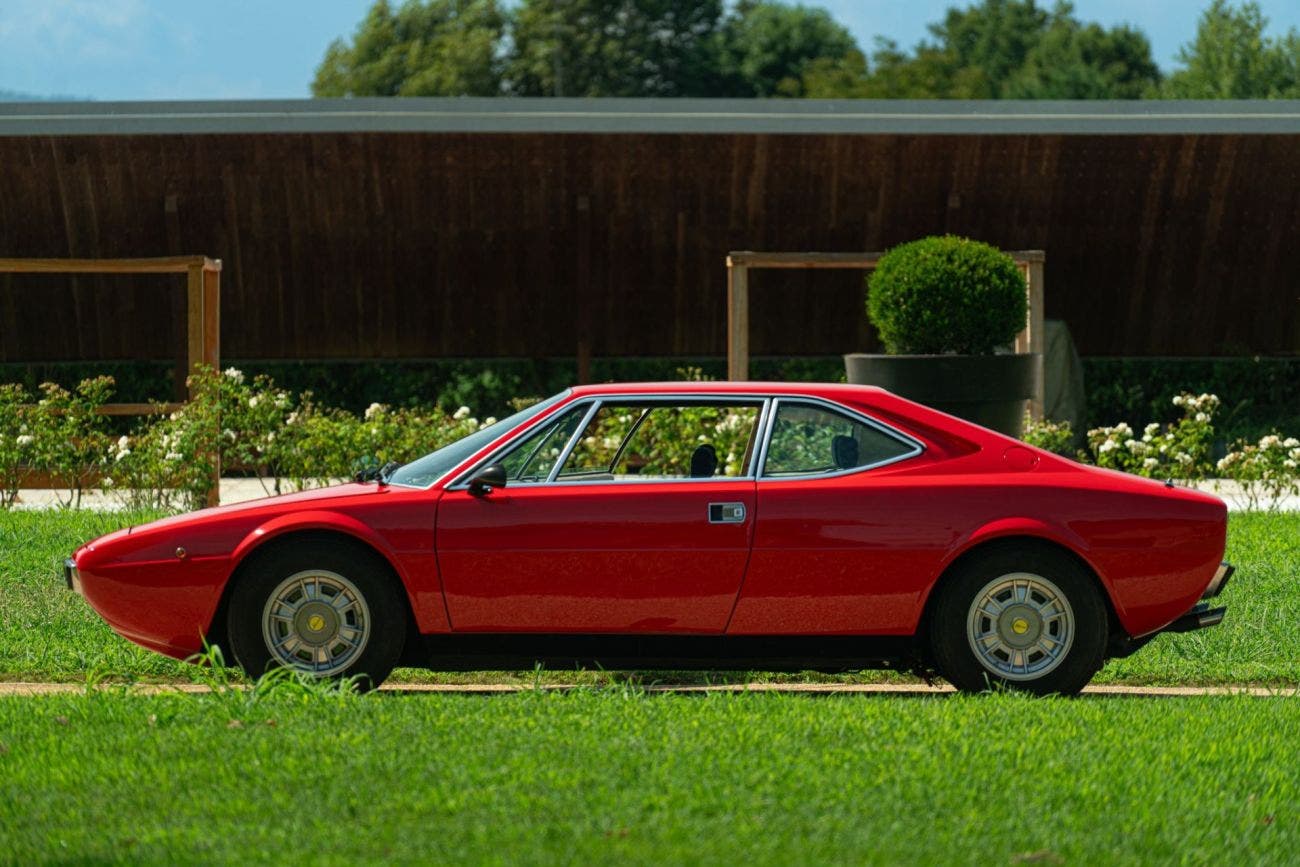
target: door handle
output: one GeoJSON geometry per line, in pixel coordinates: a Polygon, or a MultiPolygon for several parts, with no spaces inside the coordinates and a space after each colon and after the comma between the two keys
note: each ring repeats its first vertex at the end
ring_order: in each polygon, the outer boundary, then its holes
{"type": "Polygon", "coordinates": [[[727,503],[710,503],[708,507],[708,519],[710,523],[743,523],[746,519],[746,508],[743,502],[729,502],[727,503]]]}

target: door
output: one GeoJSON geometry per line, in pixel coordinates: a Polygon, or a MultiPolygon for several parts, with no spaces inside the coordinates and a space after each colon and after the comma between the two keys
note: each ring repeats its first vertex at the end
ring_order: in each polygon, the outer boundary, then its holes
{"type": "Polygon", "coordinates": [[[437,554],[453,631],[637,633],[720,633],[725,629],[744,576],[754,524],[753,444],[765,404],[761,401],[692,398],[593,399],[487,461],[507,468],[507,484],[482,495],[455,484],[440,499],[437,518],[437,554]]]}
{"type": "Polygon", "coordinates": [[[935,535],[935,521],[944,511],[917,500],[915,484],[896,474],[923,450],[919,442],[882,424],[818,401],[780,398],[777,405],[758,483],[758,522],[744,589],[727,632],[731,634],[823,634],[898,633],[909,631],[930,570],[916,567],[925,559],[917,548],[935,535]]]}

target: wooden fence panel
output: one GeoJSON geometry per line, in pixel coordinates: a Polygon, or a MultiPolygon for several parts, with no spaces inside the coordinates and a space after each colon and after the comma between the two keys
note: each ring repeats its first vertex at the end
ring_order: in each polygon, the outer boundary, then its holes
{"type": "MultiPolygon", "coordinates": [[[[223,259],[222,350],[230,358],[411,358],[465,356],[574,356],[583,342],[594,355],[722,355],[726,347],[725,254],[732,249],[876,251],[930,233],[955,231],[1011,249],[1046,249],[1047,315],[1067,320],[1084,355],[1292,354],[1300,351],[1300,136],[1103,136],[387,134],[0,137],[0,256],[100,258],[206,251],[223,259]]],[[[151,277],[123,290],[120,277],[0,277],[0,361],[176,356],[175,315],[151,277]]],[[[876,348],[864,315],[862,275],[851,272],[764,272],[750,276],[753,354],[825,354],[876,348]]]]}

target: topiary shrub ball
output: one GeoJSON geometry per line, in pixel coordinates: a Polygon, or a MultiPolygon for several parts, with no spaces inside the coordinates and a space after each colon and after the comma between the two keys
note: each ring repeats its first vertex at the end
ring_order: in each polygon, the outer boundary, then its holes
{"type": "Polygon", "coordinates": [[[1011,257],[990,245],[960,237],[948,235],[928,237],[891,248],[868,277],[867,312],[889,354],[991,354],[995,348],[1009,344],[1025,326],[1027,310],[1025,278],[1011,257]]]}

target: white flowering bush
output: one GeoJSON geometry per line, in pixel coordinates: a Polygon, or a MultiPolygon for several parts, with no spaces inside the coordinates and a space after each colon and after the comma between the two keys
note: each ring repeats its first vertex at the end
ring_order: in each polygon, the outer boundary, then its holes
{"type": "Polygon", "coordinates": [[[1173,398],[1173,404],[1182,410],[1183,417],[1164,428],[1158,422],[1147,425],[1140,436],[1126,423],[1089,430],[1087,436],[1089,450],[1096,465],[1148,477],[1191,480],[1207,477],[1214,467],[1211,458],[1214,435],[1213,418],[1220,405],[1219,398],[1212,394],[1193,395],[1187,392],[1173,398]]]}
{"type": "Polygon", "coordinates": [[[97,483],[107,465],[110,441],[107,431],[107,419],[97,411],[111,398],[115,383],[112,377],[103,376],[83,380],[71,391],[53,383],[43,383],[40,387],[41,396],[26,418],[32,438],[29,469],[46,472],[58,488],[67,492],[58,498],[61,506],[75,508],[80,506],[83,494],[97,483]]]}
{"type": "Polygon", "coordinates": [[[100,484],[103,490],[129,508],[157,510],[196,509],[205,507],[212,488],[214,463],[218,456],[218,421],[222,387],[220,376],[211,370],[201,369],[187,380],[192,394],[192,399],[179,409],[168,414],[160,403],[154,415],[144,417],[130,434],[118,437],[110,446],[106,465],[100,484]]]}
{"type": "Polygon", "coordinates": [[[278,432],[272,455],[293,488],[300,489],[320,486],[348,479],[364,466],[381,466],[390,461],[406,463],[495,422],[493,417],[479,421],[466,406],[448,414],[435,408],[397,409],[378,403],[371,404],[360,417],[343,410],[318,407],[309,393],[305,393],[278,432]]]}
{"type": "Polygon", "coordinates": [[[28,406],[30,398],[23,386],[16,384],[0,384],[0,508],[8,508],[16,501],[17,493],[28,473],[34,449],[35,438],[30,428],[29,421],[32,409],[28,406]]]}
{"type": "MultiPolygon", "coordinates": [[[[66,490],[60,501],[64,507],[79,507],[82,493],[98,484],[127,506],[160,510],[203,507],[211,490],[216,459],[226,473],[255,475],[275,491],[316,487],[351,478],[360,467],[408,462],[495,422],[462,405],[450,413],[437,408],[398,408],[375,402],[359,414],[317,405],[309,392],[294,396],[264,376],[248,377],[234,367],[223,371],[201,370],[189,379],[194,398],[174,413],[159,407],[124,436],[109,436],[106,418],[96,412],[112,395],[112,378],[87,379],[70,391],[46,382],[35,397],[17,384],[0,385],[0,509],[13,505],[20,487],[35,473],[44,473],[66,490]]],[[[1088,455],[1098,465],[1154,478],[1199,479],[1215,475],[1238,482],[1250,508],[1275,507],[1286,495],[1300,495],[1300,440],[1273,433],[1254,443],[1237,443],[1220,462],[1210,460],[1219,400],[1214,394],[1181,394],[1172,401],[1183,415],[1171,425],[1150,424],[1139,433],[1125,423],[1088,431],[1088,455]]],[[[657,412],[645,421],[637,445],[621,462],[647,475],[680,475],[688,470],[691,455],[701,440],[714,444],[727,475],[738,475],[756,413],[752,408],[690,407],[673,412],[657,412]]],[[[582,446],[607,464],[637,414],[632,408],[614,408],[598,417],[582,446]]],[[[1028,423],[1024,438],[1030,444],[1068,455],[1073,435],[1067,423],[1028,423]]],[[[684,379],[704,379],[700,370],[678,371],[684,379]]],[[[515,402],[515,409],[536,401],[529,397],[515,402]]]]}
{"type": "Polygon", "coordinates": [[[1277,508],[1285,496],[1300,494],[1300,440],[1293,437],[1283,438],[1280,434],[1274,433],[1263,437],[1255,444],[1240,442],[1217,462],[1217,470],[1223,478],[1235,481],[1239,484],[1240,495],[1249,509],[1258,509],[1262,506],[1271,509],[1277,508]]]}
{"type": "Polygon", "coordinates": [[[1028,444],[1062,456],[1072,457],[1074,434],[1071,423],[1067,421],[1056,422],[1044,419],[1039,421],[1026,414],[1021,439],[1028,444]]]}
{"type": "Polygon", "coordinates": [[[223,468],[250,472],[260,479],[270,479],[272,488],[263,487],[268,492],[280,493],[280,478],[287,474],[288,464],[291,460],[289,444],[284,441],[285,429],[301,409],[291,392],[277,387],[269,377],[260,374],[248,382],[243,372],[231,366],[212,379],[220,409],[220,451],[223,468]]]}

